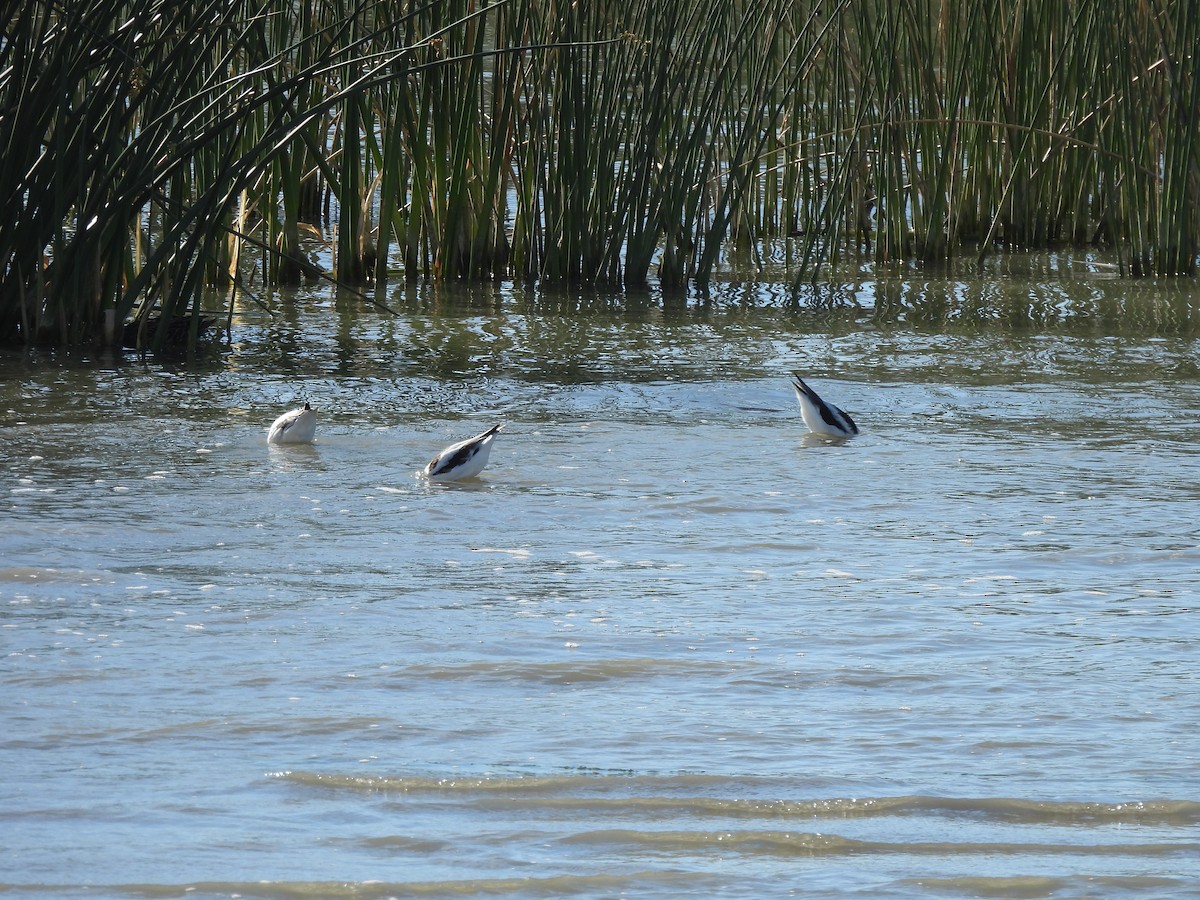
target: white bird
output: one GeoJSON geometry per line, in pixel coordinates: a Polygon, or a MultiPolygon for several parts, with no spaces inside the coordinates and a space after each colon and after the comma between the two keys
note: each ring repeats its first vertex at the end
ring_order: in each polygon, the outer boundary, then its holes
{"type": "Polygon", "coordinates": [[[277,418],[270,428],[267,439],[269,443],[277,444],[286,443],[309,443],[313,442],[316,425],[317,413],[312,408],[309,402],[305,402],[303,408],[290,411],[277,418]]]}
{"type": "Polygon", "coordinates": [[[848,437],[858,434],[859,430],[851,417],[841,409],[825,401],[795,373],[792,385],[798,399],[803,420],[812,433],[836,437],[848,437]]]}
{"type": "Polygon", "coordinates": [[[487,464],[494,437],[503,427],[501,423],[480,434],[445,448],[424,468],[423,473],[429,479],[435,481],[448,481],[476,477],[487,464]]]}

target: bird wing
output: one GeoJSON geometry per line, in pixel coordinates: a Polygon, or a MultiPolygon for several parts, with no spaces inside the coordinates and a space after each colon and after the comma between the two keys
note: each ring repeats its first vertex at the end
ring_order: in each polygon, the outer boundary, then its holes
{"type": "Polygon", "coordinates": [[[275,426],[280,433],[284,433],[298,421],[300,413],[297,411],[292,411],[283,415],[276,421],[275,426]]]}
{"type": "Polygon", "coordinates": [[[844,421],[844,424],[849,427],[849,430],[856,435],[858,432],[858,427],[849,414],[839,408],[835,408],[837,412],[841,416],[844,421]]]}
{"type": "Polygon", "coordinates": [[[427,471],[429,475],[439,475],[464,465],[480,451],[483,442],[477,438],[473,438],[454,445],[442,451],[428,464],[427,471]]]}
{"type": "Polygon", "coordinates": [[[848,431],[853,434],[858,434],[858,428],[851,417],[843,410],[824,401],[813,389],[808,386],[798,374],[793,374],[793,381],[792,386],[800,398],[809,400],[815,407],[826,424],[839,431],[848,431]]]}
{"type": "Polygon", "coordinates": [[[426,474],[433,476],[439,475],[464,465],[482,450],[487,440],[500,431],[504,425],[501,423],[476,436],[450,446],[437,455],[426,467],[426,474]]]}

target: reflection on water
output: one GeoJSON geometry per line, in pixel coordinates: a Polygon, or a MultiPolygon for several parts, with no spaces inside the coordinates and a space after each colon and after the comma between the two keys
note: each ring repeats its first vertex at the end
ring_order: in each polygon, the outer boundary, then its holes
{"type": "Polygon", "coordinates": [[[236,315],[231,342],[194,361],[4,357],[0,361],[1,770],[0,805],[7,845],[0,881],[12,896],[771,896],[792,888],[809,896],[1196,896],[1199,722],[1194,693],[1200,556],[1195,409],[1200,405],[1190,288],[1121,282],[1088,272],[1067,285],[1011,270],[995,281],[913,279],[825,285],[800,304],[791,292],[734,283],[670,309],[651,297],[405,288],[389,298],[398,318],[342,298],[304,295],[236,315]],[[437,450],[502,418],[509,424],[480,480],[429,485],[417,472],[437,450]],[[848,442],[806,436],[788,379],[792,369],[811,376],[863,429],[848,442]],[[316,444],[267,446],[266,427],[301,397],[321,409],[316,444]]]}

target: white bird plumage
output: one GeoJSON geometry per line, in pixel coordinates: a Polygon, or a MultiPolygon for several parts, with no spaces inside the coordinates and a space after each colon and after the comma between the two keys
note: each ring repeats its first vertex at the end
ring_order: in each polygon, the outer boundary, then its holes
{"type": "Polygon", "coordinates": [[[448,481],[475,477],[486,467],[495,436],[504,425],[499,424],[478,435],[445,448],[424,468],[423,474],[432,481],[448,481]]]}
{"type": "Polygon", "coordinates": [[[317,415],[308,401],[302,408],[290,411],[278,417],[271,426],[268,433],[268,443],[276,444],[289,443],[311,443],[314,438],[317,415]]]}
{"type": "Polygon", "coordinates": [[[808,386],[798,374],[794,374],[792,386],[796,393],[799,402],[802,418],[812,433],[820,435],[845,438],[858,434],[859,430],[851,417],[841,409],[823,400],[812,388],[808,386]]]}

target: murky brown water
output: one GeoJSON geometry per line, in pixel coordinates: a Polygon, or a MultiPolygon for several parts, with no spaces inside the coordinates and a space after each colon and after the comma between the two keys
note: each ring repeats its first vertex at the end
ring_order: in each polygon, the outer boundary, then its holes
{"type": "Polygon", "coordinates": [[[505,285],[482,294],[397,292],[397,318],[318,295],[238,316],[230,343],[198,363],[0,357],[0,772],[0,885],[12,896],[938,897],[1200,897],[1200,652],[1200,384],[1194,292],[1176,285],[1054,278],[1033,270],[985,280],[823,285],[799,307],[768,287],[731,285],[674,309],[659,298],[533,297],[505,285]],[[482,480],[430,487],[414,475],[441,445],[507,421],[482,480]],[[794,368],[858,420],[863,435],[842,446],[807,440],[786,376],[794,368]],[[306,398],[322,410],[314,448],[268,448],[264,431],[275,415],[306,398]]]}

